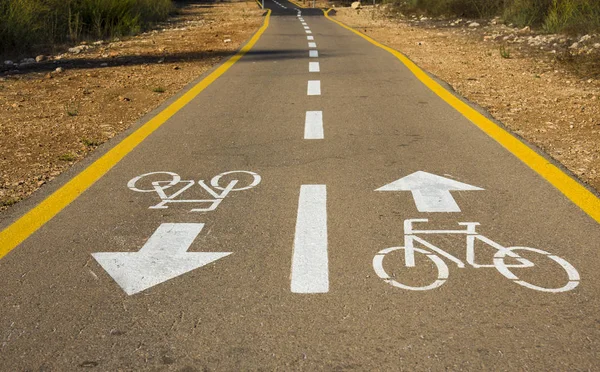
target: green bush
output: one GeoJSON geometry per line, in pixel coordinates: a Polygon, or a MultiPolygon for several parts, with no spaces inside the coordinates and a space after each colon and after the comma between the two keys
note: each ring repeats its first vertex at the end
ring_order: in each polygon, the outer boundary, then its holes
{"type": "Polygon", "coordinates": [[[174,8],[172,0],[0,0],[0,53],[9,52],[20,54],[34,47],[69,41],[76,41],[88,38],[100,38],[129,35],[137,33],[146,28],[153,23],[166,19],[174,8]]]}
{"type": "Polygon", "coordinates": [[[538,26],[542,25],[547,15],[553,0],[513,0],[508,2],[505,5],[503,13],[503,18],[508,22],[513,23],[519,27],[530,26],[538,26]]]}
{"type": "Polygon", "coordinates": [[[553,0],[550,10],[543,24],[544,29],[548,32],[554,33],[558,32],[581,33],[588,33],[596,30],[600,30],[600,2],[597,0],[553,0]]]}
{"type": "Polygon", "coordinates": [[[383,0],[393,4],[395,9],[403,13],[420,13],[435,16],[446,15],[464,17],[477,17],[484,18],[496,15],[502,15],[505,21],[521,27],[526,26],[542,27],[547,32],[587,33],[600,30],[600,0],[383,0]]]}
{"type": "Polygon", "coordinates": [[[414,12],[427,14],[432,16],[449,15],[454,15],[466,17],[485,17],[493,15],[498,12],[505,0],[392,0],[391,2],[398,7],[402,11],[406,13],[414,12]]]}

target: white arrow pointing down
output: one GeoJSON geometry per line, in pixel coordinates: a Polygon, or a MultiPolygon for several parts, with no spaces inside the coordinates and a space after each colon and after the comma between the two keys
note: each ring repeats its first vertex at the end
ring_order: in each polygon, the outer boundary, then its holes
{"type": "Polygon", "coordinates": [[[466,191],[485,190],[481,188],[422,171],[418,171],[375,190],[376,191],[411,191],[414,200],[417,208],[421,212],[461,212],[460,208],[449,191],[466,191]]]}
{"type": "Polygon", "coordinates": [[[132,295],[220,259],[231,254],[233,252],[186,252],[205,225],[201,223],[162,223],[138,252],[101,252],[91,254],[128,295],[132,295]]]}

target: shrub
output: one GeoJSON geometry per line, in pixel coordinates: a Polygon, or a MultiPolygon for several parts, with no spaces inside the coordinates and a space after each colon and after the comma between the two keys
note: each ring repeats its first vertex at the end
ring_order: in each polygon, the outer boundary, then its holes
{"type": "Polygon", "coordinates": [[[174,7],[172,0],[0,0],[0,53],[11,51],[19,54],[33,47],[68,41],[76,41],[87,38],[100,38],[129,35],[137,33],[146,28],[152,23],[166,19],[174,7]]]}
{"type": "Polygon", "coordinates": [[[391,2],[403,12],[408,13],[414,12],[423,13],[434,16],[447,15],[454,15],[468,17],[485,17],[493,15],[497,13],[505,0],[396,0],[391,2]]]}
{"type": "Polygon", "coordinates": [[[529,26],[538,26],[542,25],[547,15],[553,0],[513,0],[505,5],[503,13],[503,16],[506,21],[513,23],[520,27],[529,26]]]}
{"type": "Polygon", "coordinates": [[[544,22],[543,27],[548,32],[554,33],[558,32],[581,33],[585,33],[600,29],[600,3],[596,0],[553,0],[549,13],[544,22]]]}
{"type": "Polygon", "coordinates": [[[425,13],[433,16],[448,15],[466,17],[488,17],[501,14],[506,21],[515,24],[520,27],[527,26],[535,26],[542,27],[548,32],[589,33],[600,29],[600,0],[389,0],[393,5],[395,9],[403,13],[425,13]]]}

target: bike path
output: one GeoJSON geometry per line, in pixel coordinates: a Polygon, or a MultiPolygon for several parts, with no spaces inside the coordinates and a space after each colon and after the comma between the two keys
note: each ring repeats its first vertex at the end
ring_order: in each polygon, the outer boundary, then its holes
{"type": "MultiPolygon", "coordinates": [[[[397,59],[311,10],[300,10],[311,34],[307,34],[291,3],[265,1],[272,10],[269,27],[252,50],[148,138],[64,210],[0,261],[1,365],[8,370],[72,370],[85,367],[110,370],[378,369],[591,369],[598,364],[598,244],[600,233],[597,223],[544,180],[427,89],[397,59]],[[501,245],[534,247],[553,253],[575,267],[581,279],[576,289],[561,293],[546,293],[523,287],[490,268],[459,267],[446,257],[449,278],[438,288],[422,291],[398,288],[383,281],[373,267],[373,258],[384,248],[405,246],[405,220],[429,219],[414,226],[426,230],[460,230],[459,222],[478,222],[477,233],[501,245]],[[163,224],[202,228],[189,247],[189,252],[230,253],[211,263],[129,296],[92,255],[97,252],[138,252],[163,224]],[[127,187],[133,178],[152,172],[173,172],[184,180],[204,180],[213,192],[222,192],[210,183],[214,176],[235,170],[258,173],[260,181],[253,189],[229,192],[213,211],[190,212],[211,203],[170,203],[166,209],[148,209],[161,201],[157,192],[140,193],[131,188],[152,189],[151,180],[169,182],[167,173],[146,177],[127,187]],[[410,191],[374,191],[419,170],[484,189],[450,192],[461,212],[419,212],[410,191]],[[305,139],[306,111],[322,112],[323,139],[305,139]],[[325,240],[327,285],[323,283],[324,266],[301,261],[322,247],[325,240]],[[321,95],[308,95],[308,80],[320,81],[321,95]],[[320,72],[308,72],[309,62],[319,62],[320,72]],[[309,49],[318,51],[318,57],[309,57],[309,49]],[[317,48],[307,46],[312,35],[317,48]]],[[[407,269],[401,250],[386,254],[382,265],[393,281],[415,287],[427,285],[439,278],[439,268],[428,255],[416,252],[416,267],[407,269]]],[[[513,269],[523,279],[552,289],[566,284],[566,272],[546,256],[521,251],[536,267],[513,269]]],[[[465,262],[466,234],[414,234],[465,262]]],[[[492,264],[495,249],[477,242],[477,263],[492,264]]],[[[197,183],[177,199],[211,198],[197,183]]],[[[255,180],[249,173],[223,176],[219,188],[238,176],[240,186],[255,180]]],[[[423,190],[423,198],[439,196],[438,188],[423,190]]],[[[157,266],[170,267],[164,260],[157,266]]]]}

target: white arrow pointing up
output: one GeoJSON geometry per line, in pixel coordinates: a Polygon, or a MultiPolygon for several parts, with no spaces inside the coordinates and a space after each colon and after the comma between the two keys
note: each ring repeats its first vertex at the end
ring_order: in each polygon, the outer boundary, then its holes
{"type": "Polygon", "coordinates": [[[132,295],[205,265],[231,254],[231,252],[186,252],[205,224],[199,223],[162,223],[138,252],[101,252],[91,254],[128,295],[132,295]]]}
{"type": "Polygon", "coordinates": [[[485,190],[481,188],[463,183],[450,179],[421,171],[418,171],[375,190],[376,191],[411,191],[417,208],[421,212],[461,212],[460,208],[449,191],[466,191],[485,190]]]}

